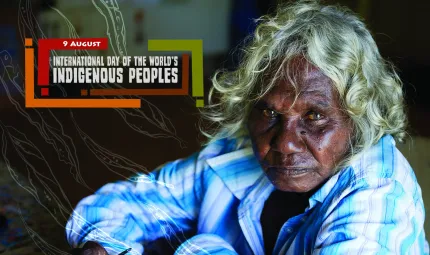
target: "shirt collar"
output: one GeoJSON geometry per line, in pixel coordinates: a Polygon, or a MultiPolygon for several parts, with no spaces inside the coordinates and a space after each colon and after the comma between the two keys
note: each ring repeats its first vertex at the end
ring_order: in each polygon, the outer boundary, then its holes
{"type": "MultiPolygon", "coordinates": [[[[226,153],[212,158],[206,159],[207,164],[212,168],[235,197],[241,200],[245,198],[248,192],[252,191],[253,187],[262,186],[272,186],[271,191],[274,189],[273,185],[268,181],[259,163],[253,152],[252,146],[248,146],[241,149],[226,153]]],[[[340,172],[333,176],[317,191],[309,198],[309,209],[313,208],[318,203],[322,203],[336,185],[339,179],[340,172]]]]}
{"type": "Polygon", "coordinates": [[[235,197],[241,200],[244,198],[249,188],[250,188],[261,178],[263,178],[264,173],[258,161],[254,155],[252,148],[249,146],[244,148],[205,160],[208,164],[222,180],[229,190],[233,193],[235,197]]]}
{"type": "MultiPolygon", "coordinates": [[[[375,145],[357,155],[355,160],[352,161],[351,164],[335,174],[317,191],[310,197],[309,202],[309,209],[315,206],[318,202],[322,204],[327,197],[336,196],[337,190],[342,190],[349,186],[354,179],[358,178],[357,174],[358,175],[363,175],[362,173],[372,166],[368,164],[374,164],[375,160],[372,160],[372,158],[383,158],[382,154],[392,153],[392,147],[395,147],[395,142],[394,138],[390,135],[384,135],[375,145]]],[[[386,159],[389,155],[385,155],[386,159]]]]}
{"type": "MultiPolygon", "coordinates": [[[[216,173],[227,187],[233,194],[237,198],[240,200],[244,199],[248,192],[252,191],[253,187],[260,186],[271,186],[271,191],[274,190],[274,186],[267,179],[257,159],[254,154],[251,146],[246,146],[246,147],[214,157],[205,160],[208,164],[216,173]]],[[[309,209],[314,207],[318,202],[322,203],[338,182],[340,172],[336,174],[333,176],[317,191],[309,198],[309,209]]]]}
{"type": "Polygon", "coordinates": [[[335,187],[338,183],[340,172],[338,172],[338,173],[329,178],[329,180],[318,190],[309,198],[309,206],[307,210],[311,209],[312,208],[318,203],[323,203],[327,196],[333,191],[335,187]]]}
{"type": "MultiPolygon", "coordinates": [[[[260,183],[261,185],[266,186],[273,186],[264,175],[264,173],[258,161],[253,152],[249,139],[245,138],[246,139],[240,139],[242,149],[234,150],[234,146],[232,146],[233,151],[214,157],[207,159],[206,161],[210,167],[214,170],[231,192],[240,200],[242,200],[250,189],[260,183]]],[[[348,176],[354,174],[354,171],[347,171],[347,169],[358,167],[354,164],[351,166],[347,167],[334,175],[317,191],[309,198],[309,206],[308,210],[312,208],[318,203],[323,203],[326,197],[337,194],[332,194],[335,190],[336,187],[347,186],[354,176],[348,176]]],[[[390,135],[383,136],[379,142],[367,151],[362,154],[355,162],[359,161],[368,154],[374,154],[377,152],[384,142],[392,146],[396,146],[394,140],[390,135]]]]}

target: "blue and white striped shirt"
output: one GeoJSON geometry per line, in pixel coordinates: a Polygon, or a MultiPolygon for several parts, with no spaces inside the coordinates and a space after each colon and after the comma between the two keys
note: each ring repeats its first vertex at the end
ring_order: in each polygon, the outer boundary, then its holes
{"type": "MultiPolygon", "coordinates": [[[[183,241],[175,254],[264,254],[264,247],[260,216],[265,202],[274,188],[263,172],[251,148],[249,138],[244,137],[233,139],[224,139],[211,143],[202,150],[185,159],[174,161],[160,167],[149,176],[143,176],[140,182],[123,181],[105,185],[93,195],[81,200],[67,224],[67,239],[74,248],[89,240],[94,240],[103,245],[110,254],[116,254],[130,247],[130,254],[142,254],[146,244],[162,237],[183,241]],[[195,231],[195,236],[185,242],[183,232],[195,231]]],[[[309,205],[303,213],[288,220],[280,230],[273,254],[428,254],[428,246],[423,228],[425,214],[421,191],[411,167],[395,146],[394,139],[388,134],[349,166],[330,178],[309,200],[309,205]]]]}

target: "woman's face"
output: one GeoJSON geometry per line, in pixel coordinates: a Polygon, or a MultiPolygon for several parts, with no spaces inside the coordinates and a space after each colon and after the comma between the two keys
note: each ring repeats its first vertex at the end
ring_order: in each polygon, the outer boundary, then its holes
{"type": "Polygon", "coordinates": [[[293,71],[297,74],[296,84],[298,93],[297,99],[294,88],[286,79],[281,81],[255,105],[251,112],[248,122],[248,128],[253,143],[254,151],[265,173],[278,190],[293,192],[308,192],[327,180],[331,176],[336,165],[345,155],[349,147],[349,140],[352,130],[350,122],[342,111],[337,94],[332,86],[329,78],[316,68],[306,63],[298,63],[293,71]]]}

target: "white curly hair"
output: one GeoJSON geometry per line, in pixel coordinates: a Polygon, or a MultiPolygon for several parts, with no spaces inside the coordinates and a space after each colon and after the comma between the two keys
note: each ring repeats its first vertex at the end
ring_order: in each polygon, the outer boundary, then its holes
{"type": "Polygon", "coordinates": [[[213,85],[209,97],[209,105],[202,110],[202,115],[212,123],[210,130],[200,129],[211,140],[234,136],[245,131],[249,113],[256,102],[276,85],[279,79],[285,78],[285,68],[291,60],[298,56],[303,58],[323,72],[329,78],[338,93],[343,109],[353,123],[354,131],[351,140],[351,153],[346,161],[351,160],[361,152],[374,144],[385,134],[390,134],[399,141],[405,139],[407,122],[402,86],[401,82],[392,65],[381,57],[374,39],[362,20],[346,8],[338,6],[325,6],[314,0],[306,0],[279,6],[275,15],[263,17],[257,20],[258,26],[247,46],[243,48],[243,56],[238,68],[232,71],[218,71],[212,78],[213,85]]]}

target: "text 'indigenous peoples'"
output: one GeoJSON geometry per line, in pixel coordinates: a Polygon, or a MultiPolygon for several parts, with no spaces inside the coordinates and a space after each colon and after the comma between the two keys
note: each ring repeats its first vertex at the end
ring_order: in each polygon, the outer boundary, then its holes
{"type": "Polygon", "coordinates": [[[68,83],[115,83],[120,84],[124,82],[124,77],[127,77],[129,83],[167,84],[172,83],[178,83],[178,65],[179,61],[177,56],[123,56],[125,57],[109,56],[105,57],[101,56],[53,56],[50,60],[51,62],[53,79],[52,82],[61,84],[68,83]],[[125,72],[127,72],[128,76],[124,76],[125,72]]]}

